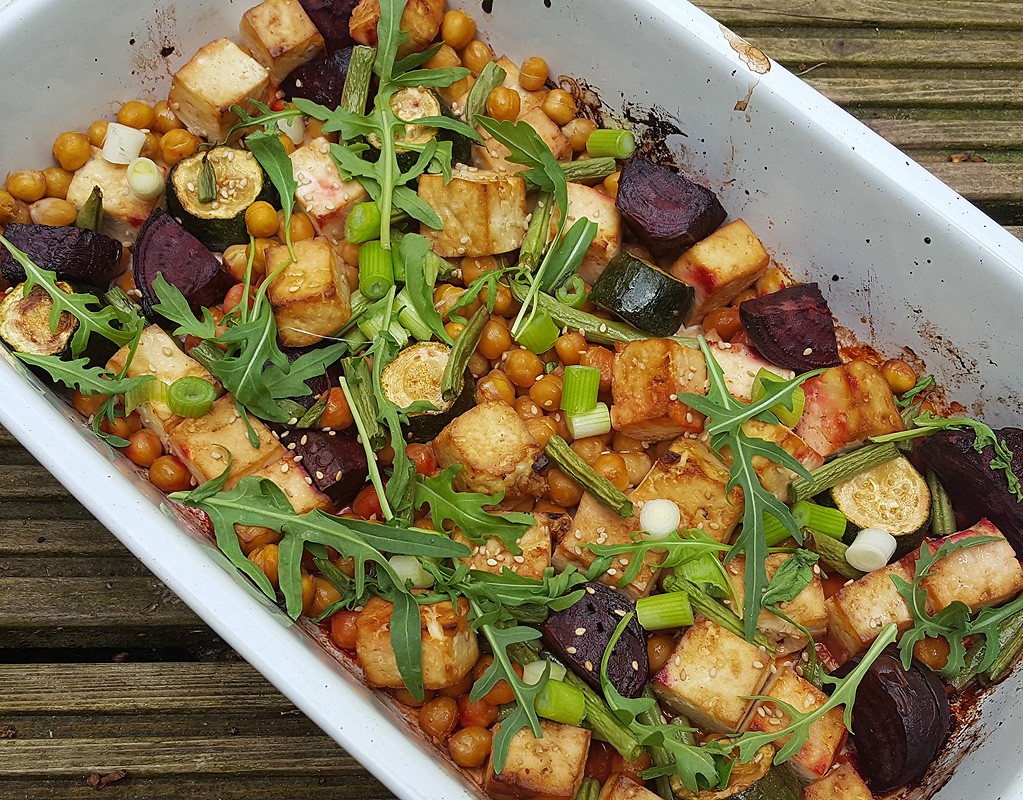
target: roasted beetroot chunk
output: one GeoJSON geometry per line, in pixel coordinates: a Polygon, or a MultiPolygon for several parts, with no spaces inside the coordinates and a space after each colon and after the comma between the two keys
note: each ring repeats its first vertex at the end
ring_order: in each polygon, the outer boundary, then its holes
{"type": "MultiPolygon", "coordinates": [[[[860,771],[875,794],[884,793],[919,779],[938,755],[949,735],[950,711],[943,684],[937,675],[915,659],[907,672],[903,669],[897,647],[893,645],[881,653],[866,673],[857,691],[853,712],[853,740],[857,753],[860,771]]],[[[851,664],[842,670],[851,669],[851,664]]]]}
{"type": "MultiPolygon", "coordinates": [[[[600,665],[605,651],[616,628],[625,614],[636,612],[633,602],[613,589],[598,583],[587,583],[582,599],[569,608],[552,614],[539,626],[546,646],[595,690],[600,691],[600,665]]],[[[608,666],[608,678],[621,695],[632,698],[638,697],[643,691],[650,670],[644,632],[634,616],[612,651],[608,666]]]]}
{"type": "Polygon", "coordinates": [[[840,365],[834,322],[826,301],[815,283],[796,285],[741,303],[739,309],[741,322],[752,343],[768,361],[799,373],[817,369],[840,365]]]}
{"type": "MultiPolygon", "coordinates": [[[[980,454],[974,449],[975,433],[971,430],[949,430],[939,432],[922,440],[917,450],[926,464],[934,471],[948,493],[956,512],[967,519],[968,525],[985,516],[1001,530],[1016,552],[1017,557],[1023,557],[1023,506],[1009,490],[1005,473],[1000,470],[991,470],[990,465],[995,455],[992,446],[985,447],[980,454]]],[[[1023,476],[1023,428],[1007,427],[995,431],[996,436],[1004,441],[1013,454],[1012,469],[1017,476],[1023,476]]]]}
{"type": "Polygon", "coordinates": [[[333,53],[309,62],[297,68],[288,75],[281,84],[281,88],[287,98],[304,98],[332,109],[340,105],[343,89],[352,53],[352,47],[338,49],[333,53]]]}
{"type": "MultiPolygon", "coordinates": [[[[56,273],[58,280],[87,284],[105,290],[121,270],[122,243],[97,232],[73,226],[49,226],[31,223],[11,223],[5,226],[4,235],[14,246],[26,253],[37,266],[56,273]]],[[[4,248],[0,247],[0,270],[5,280],[13,284],[22,283],[26,278],[24,270],[4,248]]]]}
{"type": "Polygon", "coordinates": [[[154,317],[153,306],[159,302],[152,286],[158,274],[162,274],[166,281],[180,290],[194,310],[219,304],[234,282],[230,275],[222,270],[215,256],[168,214],[156,208],[142,225],[135,245],[133,270],[137,288],[140,292],[143,311],[150,318],[154,317]]]}
{"type": "Polygon", "coordinates": [[[726,213],[713,192],[687,179],[671,169],[651,163],[637,156],[629,160],[622,169],[616,204],[631,230],[648,248],[655,257],[674,256],[708,236],[724,222],[726,213]]]}
{"type": "Polygon", "coordinates": [[[348,506],[368,479],[368,463],[364,448],[356,439],[355,435],[346,431],[326,432],[321,429],[288,429],[280,434],[280,442],[301,459],[301,463],[312,479],[315,487],[329,497],[339,509],[348,506]]]}
{"type": "Polygon", "coordinates": [[[342,48],[350,47],[354,44],[349,31],[349,21],[353,10],[360,0],[300,0],[301,5],[325,40],[328,53],[342,48]]]}

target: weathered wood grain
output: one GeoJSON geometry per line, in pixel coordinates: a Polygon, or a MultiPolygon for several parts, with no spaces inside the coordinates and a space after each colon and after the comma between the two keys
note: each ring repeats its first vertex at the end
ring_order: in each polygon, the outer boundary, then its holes
{"type": "Polygon", "coordinates": [[[50,519],[40,518],[28,519],[22,518],[13,520],[4,526],[3,533],[0,537],[0,559],[7,557],[31,557],[38,560],[72,557],[113,557],[134,558],[98,521],[91,518],[81,520],[50,519]]]}
{"type": "Polygon", "coordinates": [[[746,26],[814,25],[823,27],[850,26],[896,28],[910,27],[921,28],[1023,30],[1023,2],[989,2],[983,0],[733,0],[727,3],[698,1],[699,6],[726,24],[738,28],[746,26]]]}
{"type": "MultiPolygon", "coordinates": [[[[228,781],[215,775],[175,776],[173,780],[140,778],[132,775],[107,787],[99,797],[103,800],[126,798],[134,800],[255,800],[262,798],[271,800],[393,800],[393,795],[371,777],[353,764],[349,772],[341,775],[277,776],[271,778],[233,775],[228,781]]],[[[86,783],[87,773],[68,780],[39,779],[29,780],[16,779],[8,780],[0,779],[0,797],[4,800],[97,800],[97,791],[86,783]]]]}
{"type": "Polygon", "coordinates": [[[946,75],[933,74],[910,78],[889,74],[862,76],[819,77],[817,72],[808,74],[805,80],[835,103],[852,108],[868,106],[876,108],[903,109],[908,107],[974,109],[996,108],[1001,109],[1023,108],[1023,83],[1017,78],[1004,78],[986,77],[982,72],[966,77],[955,71],[949,71],[946,75]]]}
{"type": "Polygon", "coordinates": [[[66,489],[41,466],[34,462],[29,464],[5,465],[0,471],[0,502],[23,500],[45,501],[64,500],[72,498],[66,489]]]}
{"type": "Polygon", "coordinates": [[[916,151],[929,151],[951,149],[1023,150],[1023,118],[1007,121],[978,116],[965,120],[864,119],[863,123],[900,149],[916,151]]]}

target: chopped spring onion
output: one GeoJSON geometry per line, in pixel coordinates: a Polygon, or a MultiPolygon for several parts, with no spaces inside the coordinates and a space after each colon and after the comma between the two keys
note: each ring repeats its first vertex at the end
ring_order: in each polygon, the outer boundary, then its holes
{"type": "Polygon", "coordinates": [[[372,71],[376,56],[376,48],[359,45],[353,48],[345,81],[342,92],[340,107],[352,113],[361,115],[365,113],[372,75],[372,71]]]}
{"type": "Polygon", "coordinates": [[[212,384],[202,378],[195,376],[186,376],[177,379],[171,383],[167,392],[167,403],[172,413],[185,418],[196,418],[206,415],[210,410],[216,398],[216,391],[212,384]]]}
{"type": "Polygon", "coordinates": [[[578,365],[572,365],[565,367],[561,403],[561,409],[570,414],[586,413],[596,407],[599,389],[600,377],[600,371],[597,367],[578,365]]]}
{"type": "Polygon", "coordinates": [[[887,565],[897,548],[897,541],[889,532],[879,528],[868,528],[860,531],[846,552],[846,559],[851,566],[864,572],[871,572],[882,568],[887,565]]]}
{"type": "Polygon", "coordinates": [[[694,624],[694,614],[686,592],[669,592],[664,594],[640,598],[636,603],[637,618],[644,629],[651,631],[688,626],[694,624]]]}
{"type": "Polygon", "coordinates": [[[371,241],[379,237],[381,217],[377,204],[373,201],[367,201],[356,204],[345,220],[345,237],[348,242],[355,243],[362,243],[371,241]]]}
{"type": "Polygon", "coordinates": [[[636,149],[636,141],[632,131],[624,130],[596,129],[587,137],[586,148],[589,155],[595,157],[612,157],[618,159],[626,159],[633,155],[636,149]]]}
{"type": "Polygon", "coordinates": [[[146,140],[146,135],[144,131],[115,122],[109,122],[102,149],[102,157],[110,163],[128,165],[139,156],[146,140]]]}
{"type": "Polygon", "coordinates": [[[719,599],[727,599],[733,596],[732,588],[722,566],[715,553],[711,552],[705,552],[698,557],[678,565],[674,569],[676,575],[684,577],[712,597],[719,599]]]}
{"type": "Polygon", "coordinates": [[[377,300],[385,296],[394,284],[394,277],[392,255],[389,250],[384,249],[380,241],[371,241],[363,244],[359,251],[359,288],[363,295],[373,300],[377,300]]]}
{"type": "MultiPolygon", "coordinates": [[[[781,424],[791,428],[799,422],[805,406],[805,392],[801,386],[795,388],[792,392],[792,410],[788,408],[785,403],[778,403],[769,410],[776,416],[781,424]]],[[[768,386],[775,383],[781,383],[785,380],[769,370],[761,368],[758,372],[752,385],[751,398],[752,402],[756,402],[763,398],[767,392],[768,386]]]]}
{"type": "Polygon", "coordinates": [[[135,159],[129,164],[126,177],[128,185],[132,192],[142,200],[153,200],[163,194],[166,183],[164,174],[154,161],[145,157],[140,157],[135,159]]]}
{"type": "Polygon", "coordinates": [[[555,292],[556,299],[567,306],[574,309],[580,309],[585,303],[588,295],[586,291],[584,281],[577,275],[571,277],[561,286],[555,292]]]}
{"type": "Polygon", "coordinates": [[[412,589],[425,589],[434,585],[434,576],[424,569],[418,558],[410,555],[394,555],[387,560],[389,564],[400,580],[406,583],[411,583],[412,589]]]}
{"type": "Polygon", "coordinates": [[[566,423],[569,431],[574,439],[578,439],[607,434],[611,431],[611,421],[609,407],[604,403],[598,403],[590,411],[566,415],[566,423]]]}
{"type": "Polygon", "coordinates": [[[534,701],[534,707],[538,716],[564,724],[576,726],[580,725],[585,716],[586,708],[585,697],[582,691],[574,686],[558,680],[549,680],[534,701]]]}
{"type": "Polygon", "coordinates": [[[633,502],[608,480],[594,471],[568,444],[563,438],[555,434],[549,439],[545,448],[545,452],[549,459],[572,479],[599,500],[624,518],[633,517],[633,502]]]}
{"type": "Polygon", "coordinates": [[[422,342],[429,341],[433,335],[430,327],[422,318],[409,299],[407,288],[403,288],[395,298],[396,302],[397,318],[401,325],[418,341],[422,342]]]}
{"type": "Polygon", "coordinates": [[[529,323],[515,337],[519,343],[534,353],[539,354],[551,349],[560,334],[560,330],[547,312],[537,309],[529,323]]]}
{"type": "Polygon", "coordinates": [[[198,178],[197,198],[200,203],[205,204],[211,203],[215,201],[218,193],[216,172],[209,160],[209,150],[204,153],[201,163],[198,178]]]}
{"type": "Polygon", "coordinates": [[[649,539],[663,539],[677,531],[681,522],[681,515],[679,507],[672,501],[665,499],[653,499],[643,503],[640,513],[640,527],[649,539]]]}
{"type": "Polygon", "coordinates": [[[160,380],[153,380],[138,385],[126,391],[124,402],[126,416],[137,408],[147,403],[154,402],[167,403],[169,385],[160,380]]]}
{"type": "Polygon", "coordinates": [[[834,538],[840,538],[845,534],[847,523],[847,517],[838,509],[803,501],[798,501],[791,509],[794,520],[799,527],[804,529],[808,528],[812,530],[834,538]]]}
{"type": "Polygon", "coordinates": [[[563,680],[567,671],[565,667],[553,661],[541,660],[529,663],[523,667],[523,680],[526,684],[535,685],[539,683],[545,671],[549,668],[549,676],[551,680],[563,680]]]}
{"type": "Polygon", "coordinates": [[[773,514],[765,513],[763,517],[764,522],[763,526],[766,544],[770,547],[776,546],[793,535],[789,531],[773,514]]]}

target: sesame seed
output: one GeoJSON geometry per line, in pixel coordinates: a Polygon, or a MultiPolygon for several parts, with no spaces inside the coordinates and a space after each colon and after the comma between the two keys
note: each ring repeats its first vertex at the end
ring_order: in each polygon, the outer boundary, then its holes
{"type": "Polygon", "coordinates": [[[280,469],[281,473],[287,473],[289,469],[289,465],[287,463],[283,463],[285,464],[282,464],[280,469]]]}
{"type": "Polygon", "coordinates": [[[521,555],[517,555],[512,558],[515,563],[522,564],[525,562],[525,557],[521,555]]]}
{"type": "Polygon", "coordinates": [[[803,354],[805,356],[809,356],[813,351],[811,347],[808,347],[804,349],[803,354]]]}
{"type": "Polygon", "coordinates": [[[632,668],[635,672],[639,670],[639,665],[637,661],[633,660],[631,663],[632,668]]]}
{"type": "Polygon", "coordinates": [[[578,636],[583,636],[586,632],[586,628],[584,627],[579,627],[575,629],[575,635],[578,636]]]}
{"type": "Polygon", "coordinates": [[[488,566],[497,566],[498,562],[495,558],[488,558],[486,562],[488,566]]]}
{"type": "Polygon", "coordinates": [[[764,668],[764,663],[759,661],[754,661],[753,663],[752,661],[752,666],[757,669],[761,669],[764,668]]]}
{"type": "Polygon", "coordinates": [[[305,446],[307,443],[308,439],[307,435],[303,435],[300,440],[300,445],[305,446]]]}
{"type": "Polygon", "coordinates": [[[588,594],[594,595],[597,592],[593,588],[588,586],[585,590],[588,594]]]}
{"type": "Polygon", "coordinates": [[[223,457],[221,453],[219,451],[215,450],[210,453],[211,457],[215,460],[219,460],[223,457]]]}
{"type": "Polygon", "coordinates": [[[307,484],[308,485],[312,485],[312,478],[306,475],[304,479],[307,484]]]}
{"type": "Polygon", "coordinates": [[[682,660],[680,656],[675,656],[673,662],[675,666],[681,666],[682,662],[682,660]]]}
{"type": "Polygon", "coordinates": [[[709,677],[713,678],[717,677],[718,671],[716,667],[712,667],[709,672],[709,677]]]}
{"type": "Polygon", "coordinates": [[[566,647],[566,652],[571,655],[576,654],[577,650],[575,647],[566,647]]]}
{"type": "Polygon", "coordinates": [[[626,612],[624,610],[620,609],[616,609],[612,612],[616,615],[623,618],[626,616],[626,612]]]}
{"type": "Polygon", "coordinates": [[[321,480],[324,478],[324,474],[320,471],[317,470],[315,473],[315,476],[317,480],[321,480]]]}
{"type": "Polygon", "coordinates": [[[584,664],[585,669],[590,672],[594,671],[593,670],[593,665],[591,661],[587,660],[586,660],[584,664]]]}

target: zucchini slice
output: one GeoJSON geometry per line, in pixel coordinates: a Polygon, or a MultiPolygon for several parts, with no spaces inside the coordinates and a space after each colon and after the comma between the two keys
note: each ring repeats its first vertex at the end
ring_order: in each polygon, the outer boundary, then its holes
{"type": "MultiPolygon", "coordinates": [[[[69,352],[71,341],[80,323],[76,317],[67,312],[60,313],[56,331],[51,331],[49,319],[54,303],[42,286],[34,286],[26,297],[23,283],[11,288],[0,304],[0,339],[14,352],[37,355],[63,356],[69,352]]],[[[64,292],[73,293],[72,287],[63,281],[56,284],[64,292]]]]}
{"type": "Polygon", "coordinates": [[[863,471],[841,482],[830,490],[830,502],[844,513],[853,529],[880,528],[892,534],[898,542],[897,556],[908,552],[919,545],[927,528],[930,513],[931,495],[925,479],[903,455],[863,471]]]}
{"type": "Polygon", "coordinates": [[[269,202],[276,208],[279,204],[279,195],[253,155],[245,150],[220,145],[182,160],[171,170],[168,183],[167,202],[168,211],[189,232],[211,251],[222,252],[230,245],[248,243],[248,235],[245,223],[245,210],[259,199],[269,202]],[[200,198],[200,176],[205,158],[215,174],[216,196],[211,202],[202,202],[200,198]]]}
{"type": "MultiPolygon", "coordinates": [[[[395,137],[396,158],[399,169],[406,171],[412,168],[419,158],[419,151],[409,149],[408,145],[423,146],[435,138],[439,141],[452,141],[452,163],[469,163],[472,143],[468,138],[458,133],[416,123],[419,119],[444,116],[454,118],[453,114],[433,90],[423,87],[407,87],[398,90],[392,96],[389,104],[396,116],[405,122],[404,130],[395,137]]],[[[366,138],[378,151],[382,144],[377,136],[371,135],[366,138]]]]}
{"type": "Polygon", "coordinates": [[[629,253],[623,252],[613,258],[594,284],[589,296],[589,300],[639,329],[655,336],[669,336],[674,334],[682,324],[694,300],[695,289],[662,271],[655,266],[629,253]]]}
{"type": "Polygon", "coordinates": [[[745,764],[736,762],[732,770],[727,788],[719,790],[704,790],[697,793],[690,792],[677,777],[671,777],[671,784],[674,795],[681,800],[802,800],[802,787],[800,782],[787,764],[773,765],[775,750],[772,745],[765,745],[757,751],[754,759],[745,764]]]}
{"type": "Polygon", "coordinates": [[[453,401],[444,401],[442,395],[442,380],[451,351],[450,347],[441,343],[422,342],[403,349],[384,369],[381,375],[381,387],[385,396],[400,409],[407,409],[409,440],[415,442],[427,442],[435,438],[446,425],[473,405],[475,386],[471,375],[467,371],[462,392],[453,401]]]}

